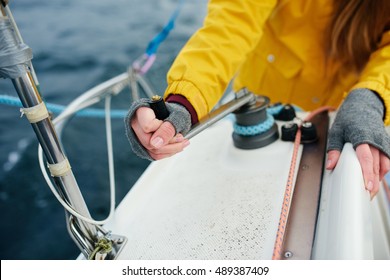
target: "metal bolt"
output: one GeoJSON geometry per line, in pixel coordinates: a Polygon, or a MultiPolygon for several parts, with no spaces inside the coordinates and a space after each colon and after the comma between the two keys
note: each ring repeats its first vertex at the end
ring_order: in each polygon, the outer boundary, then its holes
{"type": "Polygon", "coordinates": [[[314,125],[310,122],[303,122],[302,126],[306,128],[309,128],[313,126],[314,125]]]}
{"type": "Polygon", "coordinates": [[[309,169],[309,165],[305,164],[302,166],[302,170],[306,170],[309,169]]]}
{"type": "Polygon", "coordinates": [[[288,129],[293,127],[295,124],[296,123],[291,122],[290,123],[284,124],[284,127],[288,129]]]}

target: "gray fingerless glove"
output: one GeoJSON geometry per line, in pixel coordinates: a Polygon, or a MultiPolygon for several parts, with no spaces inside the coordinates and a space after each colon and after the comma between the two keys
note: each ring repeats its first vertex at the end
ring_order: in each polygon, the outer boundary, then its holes
{"type": "MultiPolygon", "coordinates": [[[[147,150],[142,146],[132,128],[131,127],[131,120],[134,114],[138,108],[143,107],[150,107],[149,103],[149,99],[143,98],[139,100],[134,102],[133,102],[131,106],[125,119],[125,123],[126,133],[128,139],[131,147],[134,153],[141,158],[146,159],[152,161],[154,160],[149,154],[147,150]]],[[[176,134],[180,133],[184,135],[190,130],[191,126],[191,115],[184,106],[175,103],[171,103],[167,102],[166,106],[169,112],[169,116],[164,120],[170,122],[175,128],[176,134]]]]}
{"type": "Polygon", "coordinates": [[[354,89],[347,97],[341,106],[337,114],[334,122],[329,132],[327,151],[334,150],[342,150],[345,142],[351,142],[355,150],[358,145],[365,143],[377,148],[390,158],[390,138],[385,129],[383,121],[384,106],[380,98],[373,92],[367,89],[354,89]]]}

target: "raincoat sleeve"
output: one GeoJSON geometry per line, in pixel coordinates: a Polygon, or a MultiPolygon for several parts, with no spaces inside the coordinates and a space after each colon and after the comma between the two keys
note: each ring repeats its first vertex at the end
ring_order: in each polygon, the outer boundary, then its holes
{"type": "Polygon", "coordinates": [[[246,56],[257,44],[261,37],[263,24],[269,16],[276,4],[277,0],[242,0],[238,1],[226,0],[211,0],[208,5],[208,12],[203,25],[190,39],[181,51],[175,60],[167,75],[168,86],[164,95],[179,94],[187,98],[195,109],[199,119],[208,114],[221,97],[246,56]]]}
{"type": "Polygon", "coordinates": [[[368,62],[360,76],[357,84],[352,88],[367,88],[376,92],[381,96],[385,106],[385,112],[384,121],[385,125],[390,125],[390,30],[383,34],[379,49],[372,53],[368,62]]]}

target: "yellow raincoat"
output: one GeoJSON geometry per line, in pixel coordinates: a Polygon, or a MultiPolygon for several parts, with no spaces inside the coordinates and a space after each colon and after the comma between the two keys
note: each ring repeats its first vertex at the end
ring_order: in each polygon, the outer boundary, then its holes
{"type": "Polygon", "coordinates": [[[246,86],[252,92],[270,97],[271,102],[291,103],[299,106],[306,110],[312,110],[323,105],[331,105],[337,107],[348,92],[354,88],[367,88],[375,91],[383,98],[386,109],[385,124],[390,125],[390,31],[384,33],[378,50],[374,52],[360,76],[341,70],[340,65],[329,65],[326,69],[324,55],[324,32],[329,24],[333,7],[331,0],[242,0],[238,1],[226,0],[210,0],[208,8],[208,14],[202,28],[196,32],[181,51],[167,75],[168,86],[165,95],[172,93],[184,95],[192,104],[200,119],[208,113],[223,95],[230,81],[234,78],[234,91],[246,86]]]}

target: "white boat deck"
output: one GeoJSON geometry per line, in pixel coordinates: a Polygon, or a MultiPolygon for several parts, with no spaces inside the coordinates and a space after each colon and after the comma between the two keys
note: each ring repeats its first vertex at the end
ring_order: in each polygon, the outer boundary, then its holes
{"type": "Polygon", "coordinates": [[[276,141],[265,148],[253,150],[239,150],[233,146],[231,121],[223,120],[191,140],[191,144],[179,155],[153,163],[147,170],[118,207],[114,220],[107,226],[115,234],[127,236],[128,242],[120,256],[121,259],[271,259],[283,197],[294,144],[290,142],[276,141]],[[221,138],[225,141],[213,141],[221,138]]]}
{"type": "MultiPolygon", "coordinates": [[[[271,259],[293,150],[293,143],[279,140],[263,148],[252,150],[242,150],[234,147],[232,137],[232,122],[225,118],[191,140],[191,145],[183,152],[173,157],[152,163],[117,208],[115,216],[105,228],[111,230],[113,234],[125,236],[129,239],[117,259],[190,260],[203,259],[207,260],[264,259],[271,259]]],[[[346,144],[341,159],[334,172],[324,171],[318,219],[311,258],[316,259],[390,259],[390,205],[383,188],[371,203],[367,192],[364,188],[360,166],[351,145],[346,144]]],[[[302,145],[298,154],[298,163],[302,154],[302,145]]]]}

